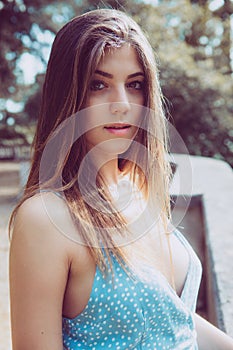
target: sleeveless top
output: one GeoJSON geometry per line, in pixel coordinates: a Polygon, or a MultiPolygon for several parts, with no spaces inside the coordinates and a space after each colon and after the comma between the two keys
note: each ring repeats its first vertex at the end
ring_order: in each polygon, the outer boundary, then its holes
{"type": "Polygon", "coordinates": [[[198,349],[193,317],[196,305],[201,276],[201,265],[199,260],[189,244],[179,231],[175,230],[173,233],[185,247],[189,255],[189,266],[181,296],[179,297],[163,275],[155,269],[148,269],[149,279],[145,281],[134,273],[128,274],[113,255],[112,260],[114,279],[111,274],[104,276],[97,266],[89,300],[84,310],[76,317],[72,319],[62,317],[63,350],[105,350],[109,349],[120,350],[134,349],[139,350],[149,349],[154,350],[194,350],[198,349]]]}

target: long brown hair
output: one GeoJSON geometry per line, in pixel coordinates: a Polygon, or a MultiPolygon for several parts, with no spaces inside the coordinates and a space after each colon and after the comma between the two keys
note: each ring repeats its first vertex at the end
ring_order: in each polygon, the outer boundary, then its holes
{"type": "MultiPolygon", "coordinates": [[[[70,140],[70,147],[62,163],[59,159],[59,151],[57,157],[54,153],[46,180],[41,181],[39,173],[42,156],[46,146],[60,125],[71,116],[85,108],[86,99],[91,79],[106,49],[120,47],[126,43],[130,44],[136,51],[140,65],[144,71],[145,79],[145,106],[150,112],[146,120],[147,126],[138,130],[137,141],[147,149],[148,157],[142,156],[133,145],[128,151],[135,160],[128,160],[126,156],[119,157],[119,167],[121,171],[130,173],[133,181],[139,181],[144,192],[154,196],[159,204],[165,224],[170,215],[169,189],[170,167],[166,157],[167,151],[167,130],[163,107],[163,100],[158,79],[158,73],[153,51],[146,37],[138,25],[124,13],[118,10],[98,9],[84,14],[73,19],[62,28],[57,34],[53,44],[44,83],[41,109],[33,145],[34,152],[30,172],[23,197],[13,213],[11,219],[11,224],[19,206],[26,200],[42,189],[51,189],[63,192],[73,219],[76,224],[96,263],[100,267],[106,266],[103,251],[100,247],[100,241],[109,257],[109,246],[118,258],[125,259],[122,250],[114,242],[106,227],[117,227],[121,233],[125,223],[121,216],[114,212],[109,201],[105,201],[105,207],[111,211],[111,216],[105,211],[94,210],[83,198],[76,180],[80,169],[81,162],[87,151],[84,136],[74,142],[70,140]],[[56,180],[60,175],[62,171],[62,186],[56,186],[56,180]]],[[[96,192],[89,190],[89,196],[96,202],[96,192]]],[[[60,150],[64,149],[66,140],[59,146],[60,150]]],[[[102,192],[101,196],[108,199],[107,193],[102,192]]],[[[98,179],[99,183],[97,187],[101,189],[101,179],[98,179]]]]}

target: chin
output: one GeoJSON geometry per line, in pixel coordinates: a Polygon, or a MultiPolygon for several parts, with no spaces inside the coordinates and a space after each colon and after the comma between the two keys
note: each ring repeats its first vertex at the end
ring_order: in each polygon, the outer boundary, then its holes
{"type": "Polygon", "coordinates": [[[96,147],[98,150],[98,152],[103,152],[106,154],[118,156],[118,155],[126,152],[129,148],[132,142],[132,140],[130,139],[122,139],[118,138],[120,139],[115,139],[109,140],[100,144],[96,147]]]}

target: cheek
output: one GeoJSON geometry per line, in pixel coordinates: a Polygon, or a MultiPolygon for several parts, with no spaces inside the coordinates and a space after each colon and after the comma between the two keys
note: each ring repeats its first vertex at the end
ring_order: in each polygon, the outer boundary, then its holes
{"type": "Polygon", "coordinates": [[[145,94],[144,92],[139,90],[133,97],[134,102],[133,100],[132,102],[138,105],[144,105],[145,103],[145,94]]]}
{"type": "Polygon", "coordinates": [[[85,125],[85,129],[87,132],[92,129],[95,128],[100,127],[108,123],[108,114],[109,116],[108,106],[105,104],[100,104],[98,105],[90,106],[86,108],[85,113],[85,120],[84,118],[85,125]]]}
{"type": "Polygon", "coordinates": [[[103,91],[101,91],[94,93],[90,93],[90,96],[87,97],[86,104],[86,108],[99,108],[99,105],[102,105],[108,102],[108,95],[107,93],[103,91]]]}
{"type": "Polygon", "coordinates": [[[137,104],[144,105],[145,101],[145,98],[144,93],[140,95],[139,99],[139,103],[137,104]]]}
{"type": "Polygon", "coordinates": [[[136,126],[139,127],[144,119],[145,113],[145,108],[143,104],[139,104],[139,103],[137,104],[133,104],[131,110],[132,120],[136,128],[136,126]]]}
{"type": "Polygon", "coordinates": [[[95,128],[90,130],[85,133],[85,139],[87,143],[88,147],[88,148],[92,147],[96,145],[100,142],[101,142],[99,135],[99,133],[98,128],[95,128]]]}
{"type": "Polygon", "coordinates": [[[93,106],[97,104],[98,104],[98,103],[94,97],[92,96],[88,96],[86,102],[85,108],[88,108],[93,106]]]}

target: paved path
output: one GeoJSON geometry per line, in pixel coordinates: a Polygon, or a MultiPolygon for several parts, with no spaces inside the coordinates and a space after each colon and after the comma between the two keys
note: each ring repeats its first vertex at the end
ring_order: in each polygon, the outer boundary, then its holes
{"type": "Polygon", "coordinates": [[[10,214],[14,205],[14,201],[12,199],[8,199],[2,200],[0,198],[0,350],[11,350],[10,322],[9,301],[8,263],[9,247],[9,243],[7,226],[10,214]]]}

